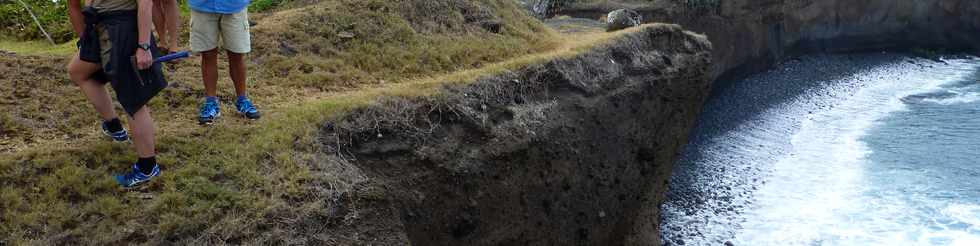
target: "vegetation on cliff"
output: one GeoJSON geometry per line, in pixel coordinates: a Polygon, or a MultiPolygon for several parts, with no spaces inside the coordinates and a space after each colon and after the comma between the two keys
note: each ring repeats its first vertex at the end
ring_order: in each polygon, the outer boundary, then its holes
{"type": "Polygon", "coordinates": [[[15,40],[44,40],[45,38],[30,13],[33,13],[39,23],[40,23],[56,42],[65,42],[72,39],[72,35],[71,27],[67,20],[67,0],[20,0],[28,7],[26,7],[16,0],[10,0],[8,1],[0,1],[0,35],[1,39],[8,41],[15,40]]]}

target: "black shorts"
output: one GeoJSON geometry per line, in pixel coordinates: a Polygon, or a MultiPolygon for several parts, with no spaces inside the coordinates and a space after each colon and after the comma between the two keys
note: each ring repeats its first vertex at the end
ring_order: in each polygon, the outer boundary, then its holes
{"type": "MultiPolygon", "coordinates": [[[[97,55],[93,53],[91,48],[83,49],[82,40],[80,39],[76,42],[76,46],[79,50],[79,59],[86,62],[93,63],[101,63],[101,58],[97,55]]],[[[90,74],[90,79],[94,80],[103,84],[105,84],[109,82],[108,76],[107,76],[102,68],[100,69],[91,75],[90,74]]]]}
{"type": "MultiPolygon", "coordinates": [[[[149,69],[137,71],[132,62],[133,57],[138,47],[138,31],[136,11],[119,11],[103,13],[95,13],[95,9],[87,8],[85,12],[86,16],[86,30],[79,42],[79,58],[83,61],[100,64],[102,69],[94,74],[92,79],[102,82],[110,82],[116,93],[117,99],[129,115],[135,114],[163,89],[167,87],[167,83],[164,79],[161,64],[155,64],[149,69]]],[[[151,52],[154,57],[158,56],[155,40],[151,37],[151,52]]]]}

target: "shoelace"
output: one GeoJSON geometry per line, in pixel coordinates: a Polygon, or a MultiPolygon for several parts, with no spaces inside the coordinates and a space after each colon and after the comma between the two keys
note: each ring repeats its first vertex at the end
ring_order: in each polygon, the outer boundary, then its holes
{"type": "Polygon", "coordinates": [[[204,106],[202,107],[201,112],[200,112],[202,116],[212,116],[216,114],[217,108],[217,104],[212,102],[206,102],[204,106]]]}
{"type": "Polygon", "coordinates": [[[256,109],[252,104],[250,100],[246,99],[242,100],[240,100],[237,105],[240,112],[253,113],[257,110],[256,109]]]}
{"type": "Polygon", "coordinates": [[[139,171],[133,170],[123,176],[123,181],[127,182],[126,184],[127,186],[132,185],[136,183],[138,183],[144,180],[147,176],[142,174],[143,173],[139,173],[139,171]]]}

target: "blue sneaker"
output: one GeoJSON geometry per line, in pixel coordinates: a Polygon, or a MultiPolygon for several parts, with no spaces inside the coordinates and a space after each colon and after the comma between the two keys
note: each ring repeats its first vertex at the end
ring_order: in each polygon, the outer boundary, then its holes
{"type": "Polygon", "coordinates": [[[236,102],[236,107],[239,113],[245,117],[252,120],[259,119],[261,116],[258,110],[248,98],[244,96],[239,96],[236,102]]]}
{"type": "Polygon", "coordinates": [[[116,181],[123,187],[126,188],[134,187],[141,184],[145,183],[149,181],[153,178],[159,176],[161,172],[159,166],[160,165],[155,165],[152,171],[149,175],[145,174],[139,169],[138,165],[134,164],[129,172],[123,175],[119,175],[115,176],[116,181]]]}
{"type": "Polygon", "coordinates": [[[205,101],[200,110],[199,121],[202,124],[212,124],[216,118],[220,117],[220,111],[218,102],[216,98],[211,97],[207,97],[205,101]]]}
{"type": "Polygon", "coordinates": [[[124,128],[120,131],[116,132],[110,132],[106,123],[102,122],[100,125],[103,133],[114,141],[117,142],[124,142],[129,140],[128,131],[124,128]]]}

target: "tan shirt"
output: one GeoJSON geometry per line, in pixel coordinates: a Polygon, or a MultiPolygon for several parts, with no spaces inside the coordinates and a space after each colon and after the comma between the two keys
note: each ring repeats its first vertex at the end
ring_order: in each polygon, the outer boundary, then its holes
{"type": "Polygon", "coordinates": [[[138,5],[137,0],[86,0],[89,6],[93,7],[101,12],[115,11],[126,10],[133,10],[137,9],[138,5]]]}

